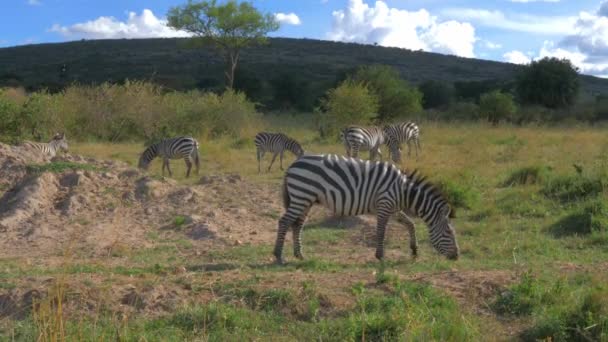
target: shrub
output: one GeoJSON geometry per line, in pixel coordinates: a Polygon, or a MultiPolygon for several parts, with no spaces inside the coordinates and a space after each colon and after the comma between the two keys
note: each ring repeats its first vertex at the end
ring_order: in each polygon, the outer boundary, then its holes
{"type": "Polygon", "coordinates": [[[606,183],[605,177],[598,175],[590,175],[579,174],[575,175],[563,175],[549,178],[545,183],[542,190],[542,193],[549,198],[559,200],[563,202],[573,202],[598,195],[604,191],[606,183]]]}
{"type": "Polygon", "coordinates": [[[479,106],[477,104],[470,102],[457,102],[451,104],[449,108],[443,113],[443,118],[449,120],[460,120],[464,121],[471,120],[479,120],[480,116],[479,106]]]}
{"type": "Polygon", "coordinates": [[[19,132],[19,128],[20,128],[18,119],[20,114],[20,105],[8,97],[5,90],[0,90],[0,140],[10,142],[15,142],[20,135],[19,132]]]}
{"type": "Polygon", "coordinates": [[[349,80],[346,80],[336,88],[329,90],[325,99],[322,99],[321,108],[316,110],[316,116],[321,135],[325,138],[333,136],[337,138],[337,133],[339,129],[345,126],[353,124],[367,124],[374,118],[378,108],[378,98],[371,92],[367,86],[361,83],[349,80]]]}
{"type": "Polygon", "coordinates": [[[478,202],[480,198],[479,192],[475,189],[468,185],[466,185],[447,180],[443,180],[439,182],[438,181],[437,185],[445,195],[447,197],[448,201],[453,208],[459,208],[472,209],[478,202]]]}
{"type": "Polygon", "coordinates": [[[557,108],[570,106],[574,103],[578,94],[579,85],[578,70],[569,60],[552,57],[546,57],[538,61],[533,61],[530,65],[525,67],[517,81],[517,93],[522,102],[526,103],[542,105],[551,108],[557,108]]]}
{"type": "Polygon", "coordinates": [[[374,92],[378,98],[377,120],[382,122],[389,121],[396,118],[407,116],[420,112],[422,108],[422,93],[416,88],[411,86],[404,80],[400,77],[399,73],[395,68],[384,65],[373,65],[359,68],[350,78],[355,82],[360,82],[368,86],[370,90],[374,92]]]}
{"type": "Polygon", "coordinates": [[[537,307],[551,303],[558,299],[563,291],[563,287],[559,281],[552,286],[548,287],[527,273],[522,276],[519,283],[512,286],[506,291],[502,292],[492,306],[497,313],[504,315],[530,315],[537,307]]]}
{"type": "Polygon", "coordinates": [[[551,171],[551,167],[537,165],[535,166],[530,166],[521,168],[513,171],[508,177],[503,184],[505,186],[522,185],[526,185],[541,184],[547,180],[549,175],[551,171]]]}
{"type": "Polygon", "coordinates": [[[575,211],[575,212],[561,219],[551,226],[550,230],[555,236],[584,235],[591,234],[595,232],[599,233],[608,231],[608,205],[605,199],[599,198],[591,201],[575,211]]]}
{"type": "Polygon", "coordinates": [[[495,125],[501,121],[512,120],[516,111],[516,107],[513,98],[510,94],[501,93],[500,91],[492,91],[492,92],[483,94],[480,99],[480,103],[479,105],[481,116],[487,119],[487,120],[495,125]]]}

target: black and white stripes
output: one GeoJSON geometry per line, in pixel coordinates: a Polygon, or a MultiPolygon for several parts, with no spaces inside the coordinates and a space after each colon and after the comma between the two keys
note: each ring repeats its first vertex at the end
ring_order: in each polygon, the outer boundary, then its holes
{"type": "Polygon", "coordinates": [[[428,225],[431,244],[442,254],[451,259],[458,259],[459,251],[454,230],[450,223],[451,210],[447,201],[437,189],[416,173],[408,174],[402,173],[393,165],[387,162],[373,162],[333,155],[308,155],[300,158],[289,167],[284,178],[283,197],[286,211],[279,221],[277,238],[274,253],[278,263],[283,263],[282,252],[286,233],[289,228],[293,228],[294,254],[297,258],[302,258],[301,247],[301,230],[307,215],[313,204],[320,203],[338,216],[353,216],[372,213],[377,215],[377,242],[376,257],[382,260],[384,256],[384,238],[386,226],[390,217],[397,214],[400,221],[408,227],[410,238],[410,246],[413,256],[417,254],[417,243],[414,224],[409,216],[419,216],[428,225]]]}
{"type": "Polygon", "coordinates": [[[199,145],[195,138],[184,136],[164,140],[150,146],[141,154],[138,166],[143,169],[147,169],[151,161],[158,156],[159,157],[163,158],[162,174],[164,175],[165,167],[167,168],[170,176],[172,176],[172,172],[169,166],[169,159],[179,159],[183,158],[187,166],[186,177],[189,177],[193,162],[196,167],[196,173],[199,174],[200,163],[198,149],[199,145]]]}
{"type": "Polygon", "coordinates": [[[400,163],[401,159],[401,154],[400,145],[405,142],[408,144],[408,156],[411,156],[411,144],[414,144],[416,151],[416,157],[418,157],[419,148],[421,150],[419,139],[420,131],[418,125],[412,122],[404,122],[385,126],[384,125],[384,130],[392,160],[397,163],[400,163]]]}
{"type": "Polygon", "coordinates": [[[349,126],[341,131],[340,137],[343,142],[346,149],[346,155],[357,159],[359,151],[368,149],[370,154],[369,159],[374,161],[377,155],[382,159],[380,147],[386,142],[385,134],[382,128],[376,127],[369,127],[349,126]]]}
{"type": "Polygon", "coordinates": [[[52,139],[47,143],[43,143],[27,141],[23,142],[23,146],[37,151],[43,154],[52,158],[56,156],[56,155],[59,150],[66,152],[68,151],[68,143],[64,133],[56,133],[52,139]]]}
{"type": "Polygon", "coordinates": [[[261,172],[261,160],[266,152],[273,152],[273,157],[267,171],[270,171],[272,165],[276,159],[277,155],[280,155],[280,169],[283,170],[282,162],[285,149],[291,152],[298,157],[303,156],[304,151],[299,143],[293,139],[281,133],[276,133],[260,132],[255,137],[256,155],[258,163],[258,172],[261,172]]]}

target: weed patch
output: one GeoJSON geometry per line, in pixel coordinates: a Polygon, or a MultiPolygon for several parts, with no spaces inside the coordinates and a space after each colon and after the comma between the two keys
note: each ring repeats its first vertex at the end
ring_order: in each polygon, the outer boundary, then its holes
{"type": "Polygon", "coordinates": [[[517,169],[510,173],[506,180],[502,184],[503,186],[526,185],[542,184],[549,178],[552,169],[550,167],[537,165],[535,166],[530,166],[517,169]]]}
{"type": "Polygon", "coordinates": [[[608,232],[608,203],[602,198],[592,200],[572,213],[561,219],[550,227],[550,231],[557,237],[575,235],[586,235],[594,233],[608,232]]]}
{"type": "Polygon", "coordinates": [[[102,171],[101,169],[93,165],[70,162],[53,162],[46,164],[31,164],[26,167],[29,173],[38,174],[45,173],[43,172],[61,173],[67,170],[72,170],[74,171],[79,170],[98,171],[102,171]]]}
{"type": "Polygon", "coordinates": [[[439,181],[437,185],[446,196],[450,205],[456,208],[461,208],[470,209],[474,208],[479,201],[480,195],[478,191],[474,188],[468,185],[463,184],[448,180],[439,181]]]}

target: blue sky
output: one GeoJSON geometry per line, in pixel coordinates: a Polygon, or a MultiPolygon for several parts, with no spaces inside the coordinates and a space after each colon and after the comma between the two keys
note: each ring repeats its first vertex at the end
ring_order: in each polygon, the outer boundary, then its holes
{"type": "MultiPolygon", "coordinates": [[[[547,56],[568,58],[585,73],[606,77],[608,73],[608,1],[590,0],[386,0],[379,1],[361,0],[253,0],[254,5],[265,12],[274,13],[282,22],[281,29],[271,35],[287,37],[324,39],[385,45],[493,60],[525,63],[547,56]]],[[[169,36],[187,36],[186,32],[176,32],[165,26],[164,18],[169,8],[186,2],[186,0],[2,0],[0,4],[3,19],[0,23],[0,47],[37,43],[69,41],[79,39],[160,37],[169,36]]]]}

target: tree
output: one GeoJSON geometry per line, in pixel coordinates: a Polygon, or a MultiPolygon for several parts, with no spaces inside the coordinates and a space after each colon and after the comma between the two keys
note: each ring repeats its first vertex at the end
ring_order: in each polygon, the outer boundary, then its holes
{"type": "Polygon", "coordinates": [[[325,98],[321,100],[321,108],[316,110],[317,120],[322,137],[337,136],[338,129],[353,124],[369,124],[374,117],[379,107],[377,98],[363,83],[347,80],[335,88],[328,90],[325,98]]]}
{"type": "Polygon", "coordinates": [[[378,96],[379,105],[377,121],[389,121],[394,118],[419,112],[422,108],[422,95],[416,88],[411,86],[404,80],[399,75],[398,71],[392,67],[384,65],[373,65],[359,68],[350,78],[356,82],[361,82],[365,84],[378,96]]]}
{"type": "Polygon", "coordinates": [[[430,80],[422,83],[418,87],[420,91],[423,95],[423,99],[422,104],[424,109],[439,108],[444,108],[450,105],[452,100],[454,91],[452,87],[448,84],[444,82],[430,80]]]}
{"type": "Polygon", "coordinates": [[[225,73],[229,89],[233,88],[236,69],[239,61],[241,51],[247,47],[266,43],[266,35],[270,32],[275,31],[280,27],[273,14],[262,14],[249,2],[243,2],[239,3],[235,0],[230,0],[223,4],[217,4],[217,0],[205,1],[197,1],[189,0],[187,4],[171,8],[167,16],[169,27],[188,32],[201,39],[205,43],[210,43],[226,58],[227,66],[225,73]]]}
{"type": "Polygon", "coordinates": [[[539,104],[551,108],[560,108],[570,106],[575,102],[579,88],[578,69],[572,65],[570,61],[566,59],[560,59],[553,57],[546,57],[538,61],[533,61],[520,75],[517,81],[517,92],[522,102],[532,104],[539,104]]]}
{"type": "Polygon", "coordinates": [[[495,125],[504,120],[511,120],[517,111],[512,95],[503,93],[497,90],[481,95],[479,107],[481,115],[495,125]]]}

